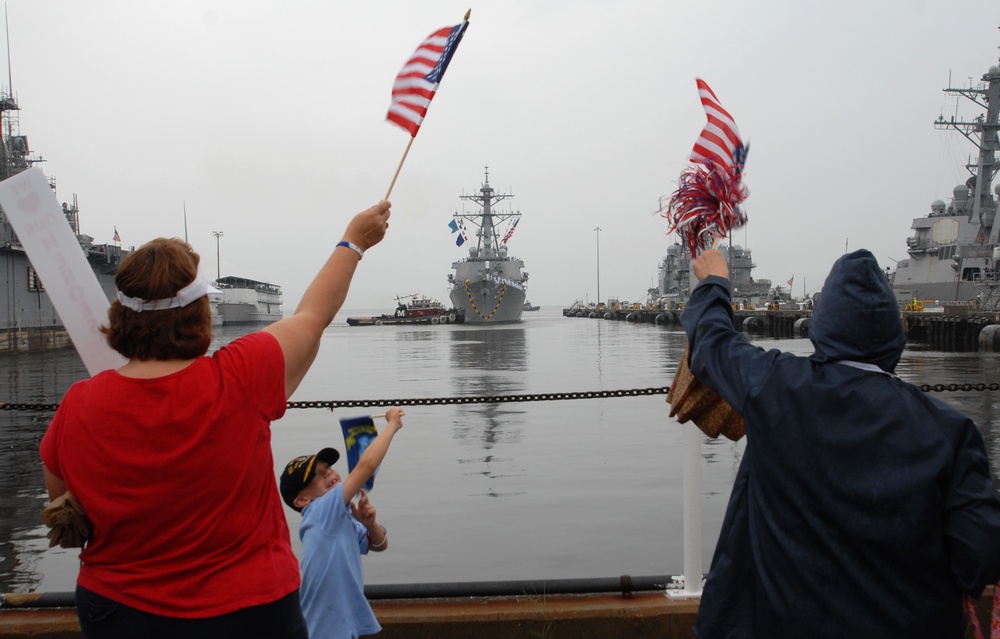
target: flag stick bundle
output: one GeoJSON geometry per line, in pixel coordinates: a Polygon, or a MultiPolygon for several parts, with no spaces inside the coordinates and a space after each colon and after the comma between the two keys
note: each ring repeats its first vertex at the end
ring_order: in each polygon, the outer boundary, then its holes
{"type": "Polygon", "coordinates": [[[386,119],[408,131],[411,137],[393,177],[384,199],[388,199],[399,173],[446,70],[467,28],[471,12],[470,8],[459,25],[444,27],[434,32],[421,43],[399,72],[393,85],[391,102],[386,119]]]}
{"type": "Polygon", "coordinates": [[[667,210],[660,213],[671,222],[670,232],[676,231],[685,240],[692,257],[696,257],[698,250],[712,247],[715,239],[726,235],[730,229],[742,227],[748,219],[739,205],[748,197],[748,190],[742,183],[742,174],[748,149],[741,139],[735,121],[721,105],[714,93],[703,80],[697,79],[698,90],[708,121],[694,146],[690,159],[698,165],[683,170],[678,181],[678,188],[668,201],[667,210]]]}
{"type": "MultiPolygon", "coordinates": [[[[738,228],[748,221],[739,205],[748,197],[748,191],[742,183],[742,174],[748,147],[742,141],[733,118],[722,107],[714,93],[702,79],[696,79],[708,122],[695,144],[690,159],[701,166],[685,168],[678,181],[678,188],[668,201],[666,212],[661,212],[671,223],[671,232],[676,231],[684,238],[693,258],[697,256],[699,249],[714,248],[720,238],[725,236],[731,228],[738,228]]],[[[699,381],[688,367],[689,351],[686,347],[666,399],[671,406],[670,416],[682,424],[690,420],[709,437],[714,438],[721,434],[735,441],[745,434],[744,420],[730,404],[699,381]]]]}

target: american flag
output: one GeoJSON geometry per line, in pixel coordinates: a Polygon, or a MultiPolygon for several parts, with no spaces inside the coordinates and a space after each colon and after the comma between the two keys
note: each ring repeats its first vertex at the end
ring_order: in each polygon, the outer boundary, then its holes
{"type": "Polygon", "coordinates": [[[502,243],[506,244],[511,237],[520,219],[519,217],[507,231],[502,240],[502,243]]]}
{"type": "Polygon", "coordinates": [[[113,241],[118,242],[122,241],[121,240],[119,234],[115,226],[114,229],[113,241]]]}
{"type": "Polygon", "coordinates": [[[439,29],[425,39],[399,72],[392,87],[392,97],[386,120],[398,125],[409,132],[412,138],[416,136],[431,101],[468,25],[468,12],[463,22],[458,25],[439,29]]]}
{"type": "Polygon", "coordinates": [[[791,287],[793,283],[794,279],[794,274],[787,282],[788,286],[791,287]]]}
{"type": "Polygon", "coordinates": [[[702,166],[693,166],[683,170],[678,181],[678,187],[669,200],[666,211],[661,213],[671,221],[671,232],[676,232],[685,240],[693,259],[699,250],[714,246],[716,238],[724,237],[730,229],[739,227],[746,223],[746,216],[740,206],[749,193],[741,181],[748,147],[743,142],[732,116],[722,107],[714,93],[702,79],[696,79],[700,97],[708,122],[697,139],[690,156],[691,161],[702,166]]]}
{"type": "Polygon", "coordinates": [[[707,116],[708,122],[694,145],[690,160],[704,164],[710,162],[718,165],[727,170],[734,166],[742,169],[746,156],[746,147],[742,141],[736,124],[732,117],[721,105],[715,94],[703,80],[696,79],[701,101],[707,116]]]}

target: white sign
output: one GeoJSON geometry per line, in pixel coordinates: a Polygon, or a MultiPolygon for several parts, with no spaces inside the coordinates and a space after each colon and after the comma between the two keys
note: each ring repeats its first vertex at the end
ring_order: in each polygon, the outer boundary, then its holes
{"type": "Polygon", "coordinates": [[[64,214],[48,181],[40,169],[32,168],[0,182],[0,206],[15,231],[81,358],[91,377],[104,370],[121,367],[127,360],[109,346],[99,327],[108,321],[109,302],[64,214]]]}

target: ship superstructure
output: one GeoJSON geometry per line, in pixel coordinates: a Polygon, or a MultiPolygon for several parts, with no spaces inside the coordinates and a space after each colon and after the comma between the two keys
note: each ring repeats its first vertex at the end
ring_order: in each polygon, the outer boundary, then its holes
{"type": "Polygon", "coordinates": [[[951,302],[980,303],[996,307],[998,284],[996,270],[1000,257],[1000,224],[996,223],[998,189],[992,186],[1000,164],[996,155],[1000,145],[1000,67],[993,65],[974,86],[963,88],[946,88],[946,93],[964,98],[984,111],[972,118],[939,116],[934,125],[936,129],[957,131],[976,146],[978,152],[965,165],[971,177],[954,188],[950,204],[940,200],[932,201],[928,215],[912,219],[913,235],[906,240],[908,257],[899,261],[891,275],[893,287],[901,304],[915,300],[945,303],[951,302]]]}
{"type": "MultiPolygon", "coordinates": [[[[772,288],[770,279],[755,279],[751,273],[756,266],[753,262],[751,250],[738,245],[729,246],[724,244],[717,247],[725,259],[730,271],[729,279],[733,287],[733,301],[738,304],[760,306],[769,302],[786,299],[790,296],[779,287],[772,288]]],[[[673,243],[668,249],[658,268],[657,287],[649,290],[651,301],[665,308],[679,308],[689,296],[691,285],[691,260],[690,253],[685,246],[679,243],[673,243]]]]}
{"type": "MultiPolygon", "coordinates": [[[[32,266],[24,248],[6,217],[0,209],[0,312],[0,352],[59,347],[69,344],[69,337],[40,279],[32,266]]],[[[0,94],[0,180],[9,178],[45,160],[31,153],[27,136],[21,134],[19,126],[19,106],[11,91],[2,90],[0,94]]],[[[104,293],[111,299],[115,292],[114,276],[123,257],[126,253],[118,243],[96,244],[93,237],[80,233],[80,211],[75,194],[71,203],[62,203],[62,210],[104,293]]],[[[55,180],[49,176],[50,185],[55,192],[55,180]]]]}
{"type": "Polygon", "coordinates": [[[520,212],[497,210],[495,205],[514,196],[496,192],[488,183],[488,169],[479,191],[476,195],[462,195],[461,199],[474,202],[481,210],[470,213],[454,213],[453,222],[460,232],[458,245],[469,244],[468,257],[452,263],[454,272],[448,276],[451,302],[455,308],[464,310],[466,323],[496,324],[520,321],[526,296],[525,288],[529,273],[523,271],[524,261],[510,255],[507,244],[521,216],[520,212]]]}

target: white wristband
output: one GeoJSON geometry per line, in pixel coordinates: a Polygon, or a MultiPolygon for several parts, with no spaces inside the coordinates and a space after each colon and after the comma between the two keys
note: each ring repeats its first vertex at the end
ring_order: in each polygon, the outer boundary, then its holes
{"type": "Polygon", "coordinates": [[[387,529],[383,526],[380,525],[383,535],[382,541],[378,544],[372,544],[369,534],[369,549],[380,549],[386,546],[387,540],[387,529]]]}
{"type": "Polygon", "coordinates": [[[364,252],[360,247],[351,242],[347,241],[341,241],[335,246],[348,248],[358,253],[359,259],[363,258],[364,252]]]}

